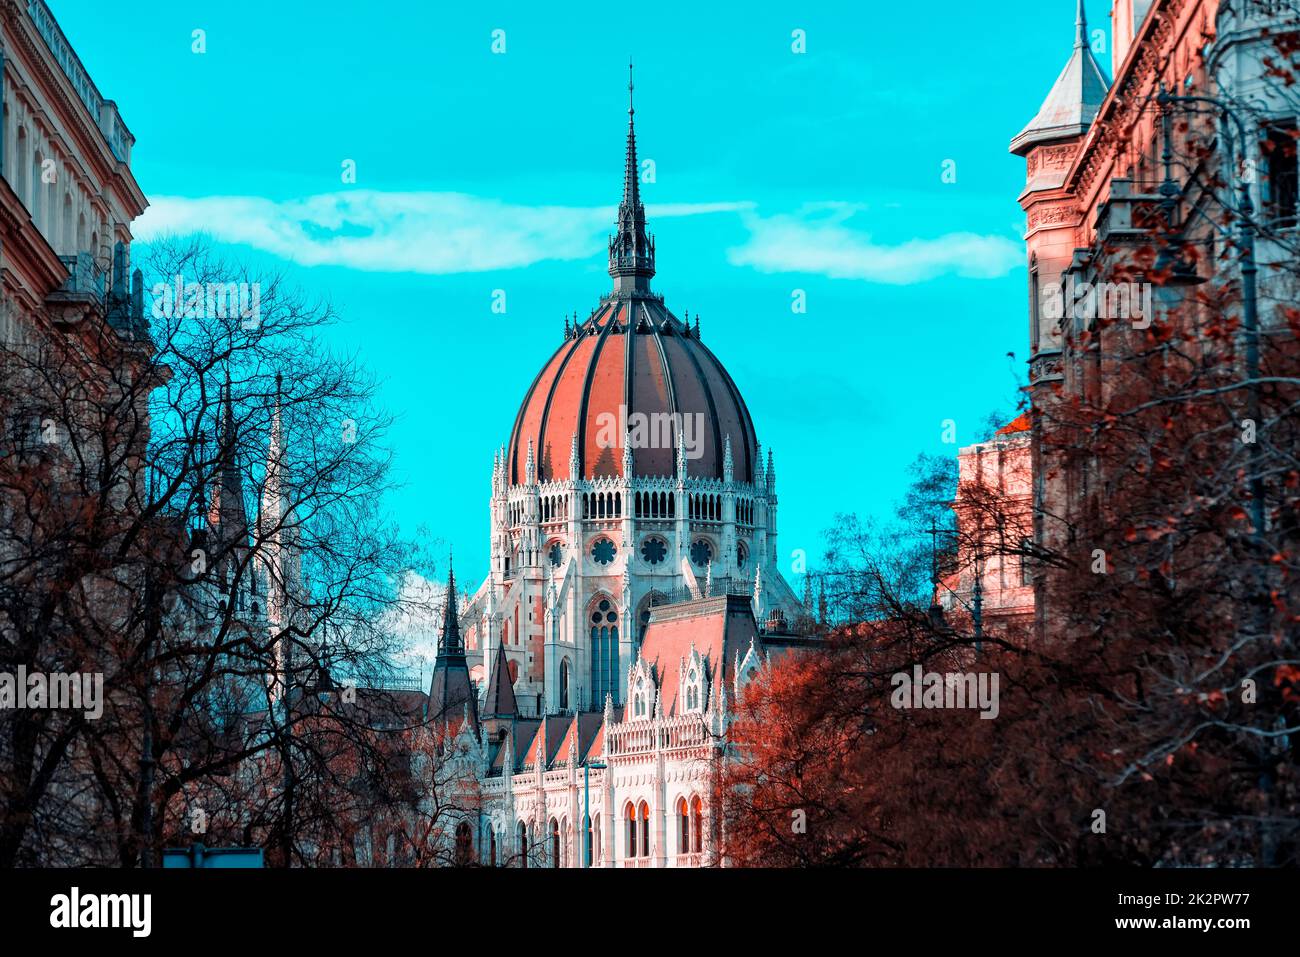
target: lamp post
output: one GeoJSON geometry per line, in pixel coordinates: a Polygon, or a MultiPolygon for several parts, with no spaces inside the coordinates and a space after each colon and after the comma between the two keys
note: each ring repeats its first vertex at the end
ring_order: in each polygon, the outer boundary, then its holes
{"type": "Polygon", "coordinates": [[[592,837],[592,820],[590,815],[589,796],[589,769],[594,768],[600,770],[606,769],[607,765],[601,762],[584,762],[584,844],[583,867],[588,869],[591,865],[592,837]]]}

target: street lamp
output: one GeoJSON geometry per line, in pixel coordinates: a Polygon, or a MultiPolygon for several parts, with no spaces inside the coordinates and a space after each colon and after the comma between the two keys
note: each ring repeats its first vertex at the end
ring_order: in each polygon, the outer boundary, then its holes
{"type": "Polygon", "coordinates": [[[589,796],[589,769],[594,768],[600,770],[606,769],[607,765],[601,762],[584,762],[584,844],[583,867],[588,869],[591,865],[592,839],[592,820],[590,815],[589,796]]]}

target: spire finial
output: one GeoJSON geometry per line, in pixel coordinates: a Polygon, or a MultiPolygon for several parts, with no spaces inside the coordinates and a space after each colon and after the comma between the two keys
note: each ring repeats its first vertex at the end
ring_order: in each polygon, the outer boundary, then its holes
{"type": "Polygon", "coordinates": [[[1087,45],[1086,40],[1087,26],[1086,15],[1084,7],[1084,0],[1078,0],[1077,4],[1076,23],[1076,31],[1075,48],[1081,48],[1087,45]]]}
{"type": "Polygon", "coordinates": [[[629,61],[629,104],[623,192],[619,208],[615,234],[609,239],[609,273],[615,280],[615,292],[620,294],[647,292],[649,279],[653,277],[655,253],[653,242],[647,231],[644,209],[639,192],[639,168],[637,159],[633,99],[633,64],[629,61]]]}

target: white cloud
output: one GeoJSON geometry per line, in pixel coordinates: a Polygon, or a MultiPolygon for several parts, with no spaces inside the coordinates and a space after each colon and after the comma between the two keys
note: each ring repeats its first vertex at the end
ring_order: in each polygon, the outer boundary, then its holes
{"type": "Polygon", "coordinates": [[[796,213],[763,217],[751,212],[741,213],[750,235],[745,243],[728,251],[728,259],[733,265],[748,266],[767,273],[797,272],[899,285],[922,282],[950,274],[972,278],[995,278],[1006,274],[1024,262],[1023,245],[1003,236],[956,232],[929,239],[912,239],[893,245],[873,243],[869,234],[846,223],[864,207],[838,203],[808,204],[796,213]]]}
{"type": "MultiPolygon", "coordinates": [[[[355,190],[281,201],[249,196],[157,197],[136,225],[136,238],[146,242],[161,235],[203,232],[224,243],[243,244],[304,265],[333,265],[368,271],[444,274],[518,268],[545,260],[583,260],[599,252],[616,213],[612,207],[525,206],[453,192],[390,192],[355,190]]],[[[649,208],[648,214],[667,217],[741,211],[750,207],[742,203],[671,204],[649,208]]]]}

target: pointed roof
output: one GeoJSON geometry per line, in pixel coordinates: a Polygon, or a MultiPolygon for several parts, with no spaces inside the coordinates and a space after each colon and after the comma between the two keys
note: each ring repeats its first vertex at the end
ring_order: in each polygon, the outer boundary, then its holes
{"type": "Polygon", "coordinates": [[[1087,130],[1095,118],[1109,86],[1109,82],[1093,55],[1087,41],[1087,23],[1082,0],[1077,1],[1075,40],[1071,55],[1037,114],[1011,142],[1011,152],[1023,156],[1035,145],[1055,140],[1066,139],[1081,135],[1087,130]]]}
{"type": "Polygon", "coordinates": [[[497,654],[492,666],[484,706],[484,716],[501,717],[517,715],[518,709],[517,702],[510,677],[508,662],[503,645],[498,644],[497,654]]]}
{"type": "Polygon", "coordinates": [[[463,658],[464,648],[459,630],[456,593],[454,577],[454,572],[449,555],[449,569],[442,635],[439,642],[439,654],[460,654],[463,658]]]}
{"type": "Polygon", "coordinates": [[[473,727],[478,728],[477,697],[470,675],[458,627],[454,575],[449,562],[449,571],[443,631],[439,644],[430,685],[427,717],[430,721],[457,724],[467,717],[473,727]]]}
{"type": "Polygon", "coordinates": [[[629,102],[623,190],[618,212],[616,232],[609,240],[609,275],[615,279],[615,295],[649,292],[649,279],[655,275],[655,253],[653,239],[647,234],[645,212],[640,196],[634,121],[632,66],[629,62],[629,102]]]}
{"type": "Polygon", "coordinates": [[[249,527],[244,501],[242,476],[236,454],[238,440],[233,409],[232,386],[228,371],[222,392],[217,448],[219,476],[211,497],[208,519],[217,539],[225,543],[246,545],[249,527]]]}

